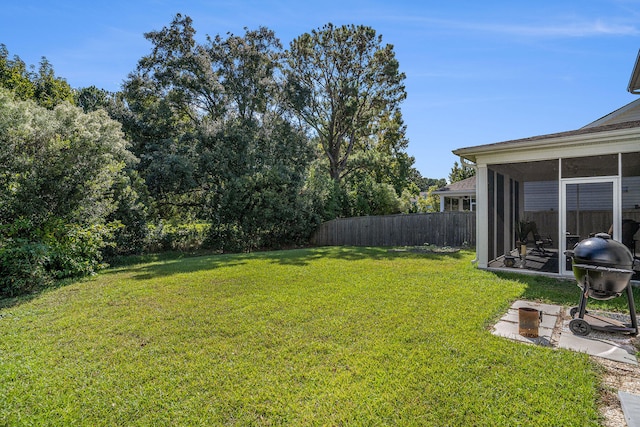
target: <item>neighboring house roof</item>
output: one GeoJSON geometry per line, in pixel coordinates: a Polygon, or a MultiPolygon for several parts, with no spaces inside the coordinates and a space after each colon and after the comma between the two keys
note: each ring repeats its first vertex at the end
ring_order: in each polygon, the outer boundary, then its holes
{"type": "Polygon", "coordinates": [[[453,196],[460,195],[475,195],[476,183],[476,176],[473,176],[466,179],[452,183],[440,188],[437,190],[432,192],[432,194],[436,194],[453,196]]]}
{"type": "Polygon", "coordinates": [[[640,98],[606,115],[601,118],[590,123],[583,127],[583,129],[619,123],[635,121],[640,120],[640,98]]]}

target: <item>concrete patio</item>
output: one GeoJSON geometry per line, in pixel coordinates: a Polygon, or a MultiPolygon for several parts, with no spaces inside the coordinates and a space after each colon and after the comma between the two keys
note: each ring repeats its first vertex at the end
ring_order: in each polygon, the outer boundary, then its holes
{"type": "MultiPolygon", "coordinates": [[[[513,303],[505,315],[491,328],[494,335],[529,344],[565,349],[588,354],[592,356],[638,367],[638,361],[636,355],[636,348],[633,344],[634,337],[626,334],[598,331],[593,331],[586,336],[580,336],[573,334],[569,328],[571,317],[569,313],[570,308],[565,308],[561,306],[538,303],[520,300],[513,303]],[[519,310],[522,307],[532,308],[542,312],[542,320],[538,329],[538,337],[533,338],[526,337],[519,334],[519,310]]],[[[627,426],[640,426],[640,395],[619,391],[618,395],[627,426]]],[[[606,316],[606,313],[598,313],[606,316]]]]}
{"type": "Polygon", "coordinates": [[[637,365],[636,349],[633,345],[633,337],[627,334],[623,334],[599,331],[592,331],[588,336],[578,336],[573,334],[569,328],[570,317],[568,308],[555,305],[544,304],[520,300],[514,303],[503,317],[494,326],[492,332],[495,335],[526,343],[567,349],[615,361],[637,365]],[[542,311],[543,317],[539,329],[539,336],[535,338],[525,337],[519,334],[519,326],[518,311],[519,307],[527,307],[542,311]]]}

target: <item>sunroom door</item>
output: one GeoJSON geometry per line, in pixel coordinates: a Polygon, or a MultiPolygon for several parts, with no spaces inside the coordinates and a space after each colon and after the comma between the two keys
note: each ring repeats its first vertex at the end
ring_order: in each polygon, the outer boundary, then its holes
{"type": "Polygon", "coordinates": [[[620,216],[619,209],[620,205],[619,182],[617,177],[604,177],[600,178],[584,178],[566,179],[562,181],[561,201],[563,209],[561,216],[561,241],[559,259],[565,261],[560,263],[560,274],[572,274],[571,259],[564,256],[564,251],[572,248],[577,242],[601,232],[614,234],[614,238],[619,241],[620,231],[620,216]]]}

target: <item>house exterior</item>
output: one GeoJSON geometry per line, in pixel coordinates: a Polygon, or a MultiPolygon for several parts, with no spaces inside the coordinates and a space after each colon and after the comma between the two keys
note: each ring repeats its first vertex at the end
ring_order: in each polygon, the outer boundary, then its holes
{"type": "Polygon", "coordinates": [[[476,199],[476,176],[471,177],[457,182],[451,183],[431,193],[440,196],[440,212],[451,211],[475,211],[476,199]]]}
{"type": "MultiPolygon", "coordinates": [[[[579,129],[521,139],[456,149],[452,152],[459,156],[463,163],[472,162],[476,169],[476,199],[477,261],[480,268],[506,268],[521,267],[527,270],[562,276],[572,274],[570,261],[564,255],[564,251],[573,247],[575,243],[598,232],[609,232],[614,239],[622,241],[623,225],[631,221],[640,222],[640,103],[639,99],[579,129]],[[520,239],[518,228],[523,222],[535,224],[538,235],[547,237],[544,248],[537,247],[541,239],[528,238],[530,248],[538,249],[538,253],[526,252],[523,258],[515,248],[520,239]],[[516,254],[520,265],[503,260],[513,260],[516,254]]],[[[637,60],[628,91],[640,90],[640,70],[637,60]]],[[[640,234],[635,234],[632,240],[640,240],[640,234]]]]}

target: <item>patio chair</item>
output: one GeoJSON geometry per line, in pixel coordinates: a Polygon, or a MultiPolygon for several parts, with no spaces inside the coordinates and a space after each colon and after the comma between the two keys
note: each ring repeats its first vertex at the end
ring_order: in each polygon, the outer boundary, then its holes
{"type": "Polygon", "coordinates": [[[523,223],[522,227],[524,236],[524,243],[528,243],[529,235],[530,233],[533,237],[533,242],[536,247],[531,251],[545,256],[552,254],[544,248],[546,246],[553,246],[553,241],[551,237],[543,237],[538,233],[537,226],[536,222],[532,221],[523,223]]]}
{"type": "Polygon", "coordinates": [[[553,241],[551,237],[543,237],[536,233],[535,235],[534,233],[534,241],[536,246],[537,247],[531,251],[533,251],[537,252],[542,255],[550,255],[551,253],[545,249],[545,246],[551,246],[553,245],[553,241]]]}

